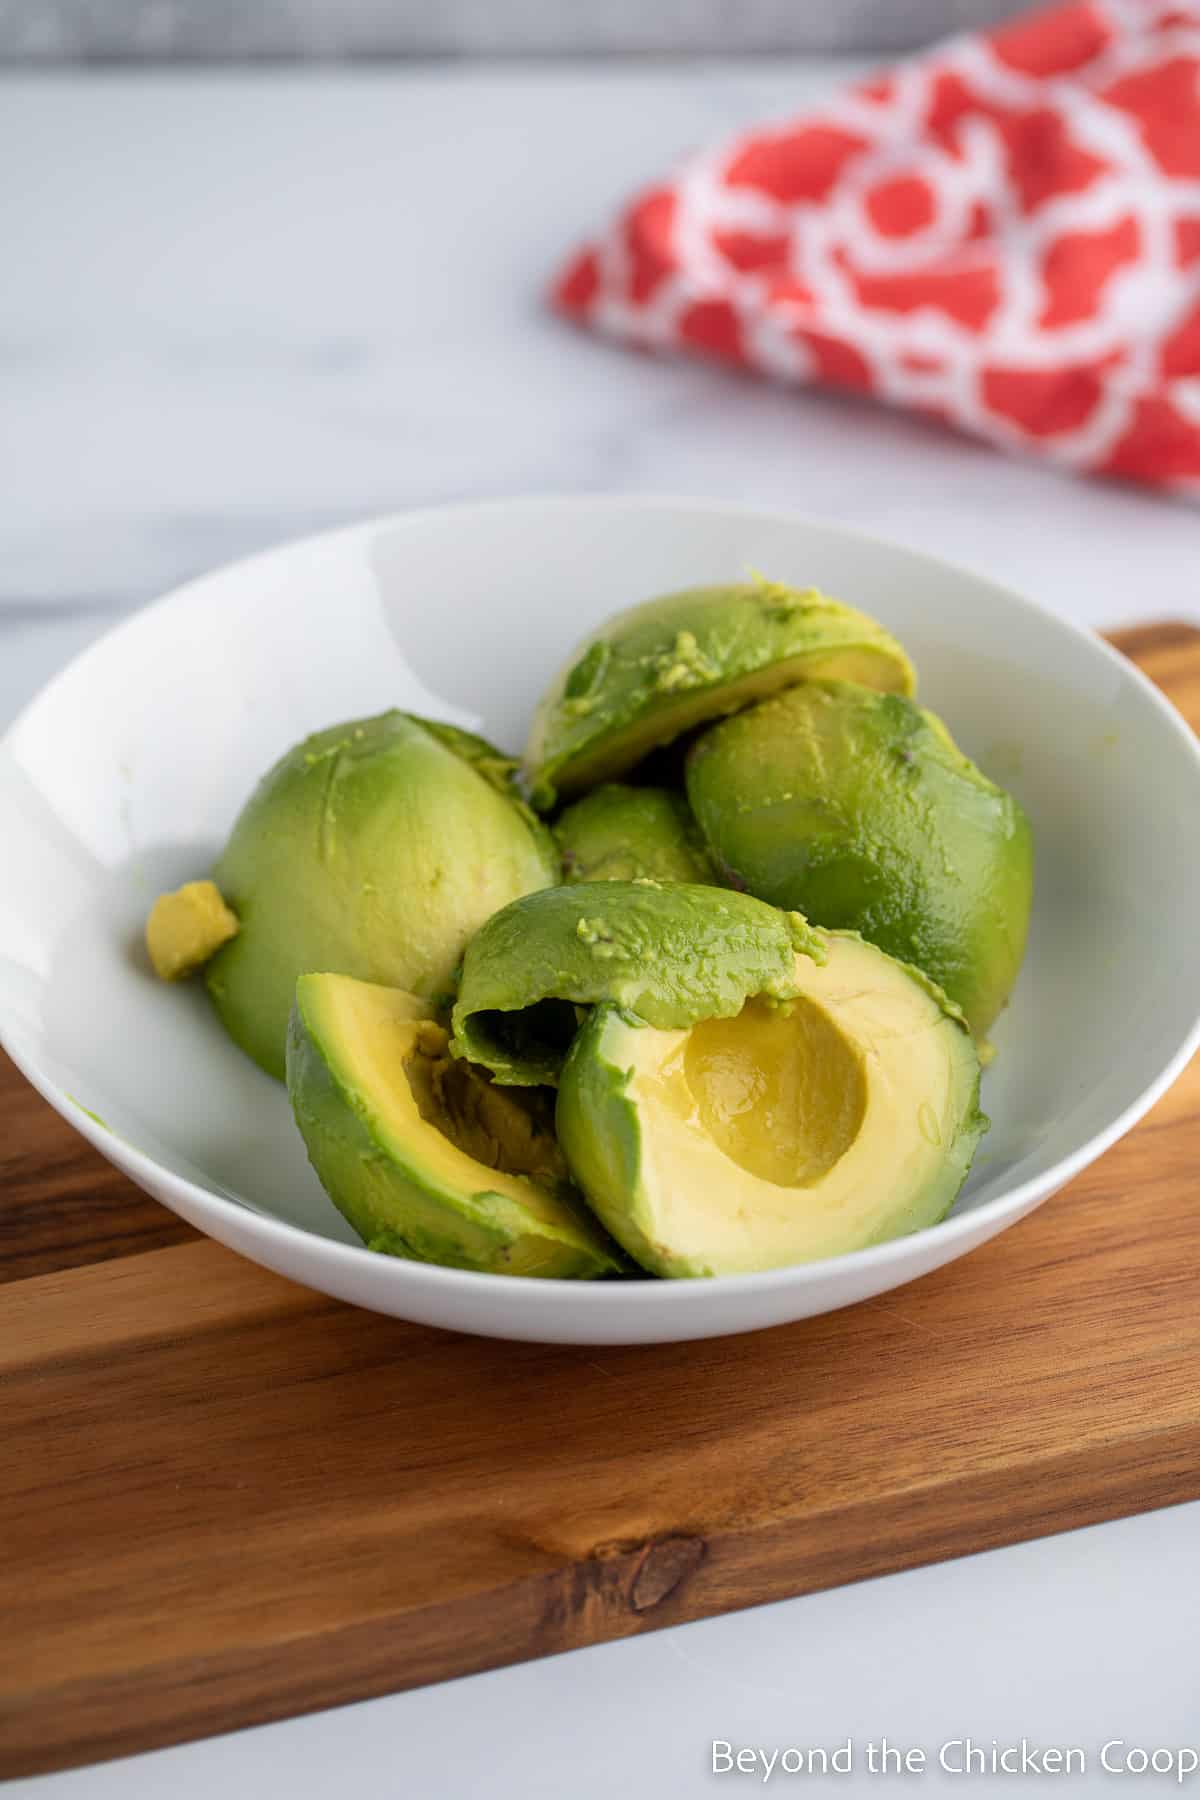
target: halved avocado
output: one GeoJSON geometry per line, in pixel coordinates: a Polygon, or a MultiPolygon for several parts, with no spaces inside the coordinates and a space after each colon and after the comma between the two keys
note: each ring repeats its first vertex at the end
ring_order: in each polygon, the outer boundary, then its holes
{"type": "Polygon", "coordinates": [[[1032,901],[1033,849],[1029,822],[1015,798],[990,780],[956,747],[943,721],[902,695],[883,695],[851,683],[812,683],[792,689],[710,729],[690,749],[686,780],[691,804],[724,878],[775,905],[801,909],[815,926],[856,929],[883,950],[924,970],[962,1007],[975,1033],[984,1034],[1009,996],[1023,958],[1032,901]]]}
{"type": "Polygon", "coordinates": [[[447,1054],[448,1033],[430,1017],[428,1003],[400,991],[334,974],[301,976],[287,1034],[288,1095],[315,1170],[334,1203],[370,1249],[406,1258],[477,1271],[529,1276],[592,1278],[619,1271],[620,1256],[573,1189],[546,1110],[539,1112],[538,1096],[513,1096],[447,1054]]]}
{"type": "Polygon", "coordinates": [[[547,810],[558,795],[568,796],[627,772],[651,750],[693,728],[807,678],[852,679],[883,691],[914,692],[916,675],[901,645],[872,618],[813,589],[799,589],[761,580],[689,590],[654,599],[616,615],[574,652],[536,711],[526,752],[524,777],[535,806],[547,810]]]}
{"type": "Polygon", "coordinates": [[[808,947],[814,938],[801,916],[782,912],[745,895],[699,884],[612,881],[565,886],[528,895],[498,911],[478,932],[467,947],[453,1020],[453,1053],[488,1068],[499,1081],[513,1085],[554,1085],[585,1007],[608,1000],[654,1025],[673,1029],[703,1018],[736,1015],[748,995],[788,996],[793,990],[795,949],[808,947]]]}
{"type": "Polygon", "coordinates": [[[596,1007],[573,1043],[561,1076],[556,1116],[559,1139],[573,1174],[602,1222],[643,1268],[666,1278],[741,1274],[832,1257],[922,1229],[944,1217],[965,1178],[986,1120],[978,1109],[979,1058],[963,1016],[923,977],[850,933],[820,933],[825,961],[796,955],[796,998],[779,1006],[751,998],[736,1017],[707,1019],[686,1030],[654,1030],[609,1005],[596,1007]]]}
{"type": "Polygon", "coordinates": [[[570,883],[645,879],[699,883],[715,883],[713,865],[683,795],[661,788],[604,784],[565,810],[552,828],[562,854],[564,880],[570,883]]]}

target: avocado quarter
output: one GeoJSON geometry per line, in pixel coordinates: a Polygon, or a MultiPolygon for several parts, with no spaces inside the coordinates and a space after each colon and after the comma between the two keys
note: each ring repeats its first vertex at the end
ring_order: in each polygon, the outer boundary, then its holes
{"type": "Polygon", "coordinates": [[[942,720],[902,694],[881,694],[847,682],[815,682],[796,687],[710,728],[689,750],[686,777],[690,805],[723,876],[772,904],[802,910],[816,927],[853,929],[890,954],[922,969],[962,1008],[977,1036],[985,1033],[1009,997],[1022,963],[1032,905],[1033,847],[1029,821],[1015,798],[985,776],[956,746],[942,720]]]}
{"type": "Polygon", "coordinates": [[[575,1191],[555,1139],[551,1115],[535,1094],[511,1094],[447,1055],[447,1033],[417,996],[340,975],[310,974],[300,978],[289,1024],[286,1065],[289,1099],[316,1173],[337,1207],[370,1249],[410,1259],[483,1272],[538,1277],[592,1278],[621,1272],[624,1260],[575,1191]]]}
{"type": "Polygon", "coordinates": [[[652,1024],[669,1028],[736,1013],[750,994],[785,997],[793,990],[795,949],[813,942],[805,921],[744,895],[707,885],[640,881],[587,882],[544,890],[511,903],[486,922],[467,947],[452,1021],[454,1053],[489,1069],[498,1081],[516,1085],[554,1085],[584,1008],[607,1001],[652,1024]]]}
{"type": "Polygon", "coordinates": [[[559,864],[553,839],[511,787],[512,761],[469,732],[392,711],[323,730],[290,749],[264,777],[238,816],[213,876],[241,928],[207,966],[207,983],[218,1015],[235,1042],[271,1074],[284,1078],[286,1030],[297,978],[312,971],[343,973],[413,991],[426,998],[449,998],[457,965],[470,936],[492,912],[516,896],[559,881],[559,864]]]}
{"type": "Polygon", "coordinates": [[[552,828],[562,856],[564,880],[569,883],[646,879],[714,884],[713,864],[683,795],[663,788],[630,786],[613,783],[600,786],[564,810],[552,828]]]}
{"type": "Polygon", "coordinates": [[[824,960],[796,952],[794,997],[781,1005],[750,997],[734,1017],[704,1019],[684,1029],[655,1029],[607,1003],[596,1007],[574,1040],[562,1072],[556,1110],[557,1134],[575,1179],[613,1238],[647,1271],[669,1279],[744,1274],[837,1256],[930,1226],[946,1215],[965,1178],[987,1121],[979,1109],[979,1057],[962,1015],[929,980],[851,933],[818,933],[824,960]]]}
{"type": "Polygon", "coordinates": [[[653,749],[698,726],[805,679],[841,676],[885,691],[914,692],[915,672],[902,647],[876,620],[813,589],[800,589],[760,579],[670,593],[620,612],[574,651],[537,707],[526,750],[523,779],[536,807],[548,811],[558,796],[569,797],[626,773],[653,749]]]}

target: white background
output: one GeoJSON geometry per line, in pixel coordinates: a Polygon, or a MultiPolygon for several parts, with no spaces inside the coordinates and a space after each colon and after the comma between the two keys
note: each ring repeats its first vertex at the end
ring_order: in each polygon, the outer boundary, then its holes
{"type": "MultiPolygon", "coordinates": [[[[850,64],[774,62],[299,75],[9,78],[0,97],[0,726],[65,659],[128,609],[199,569],[304,530],[413,503],[535,490],[663,491],[784,505],[864,525],[993,574],[1071,617],[1101,626],[1169,614],[1200,620],[1200,514],[1192,507],[1023,465],[853,400],[786,392],[693,365],[648,362],[588,341],[545,315],[538,296],[562,252],[624,193],[690,145],[751,118],[786,112],[845,76],[850,64]]],[[[758,1791],[754,1778],[706,1774],[712,1738],[772,1746],[865,1742],[882,1736],[931,1751],[950,1738],[1083,1746],[1094,1770],[1103,1741],[1200,1746],[1200,1504],[144,1758],[10,1788],[66,1800],[286,1792],[295,1800],[355,1788],[367,1795],[600,1798],[758,1791]]],[[[1028,1778],[774,1778],[766,1791],[1027,1793],[1028,1778]]],[[[1171,1782],[1094,1774],[1065,1788],[1172,1792],[1171,1782]]]]}

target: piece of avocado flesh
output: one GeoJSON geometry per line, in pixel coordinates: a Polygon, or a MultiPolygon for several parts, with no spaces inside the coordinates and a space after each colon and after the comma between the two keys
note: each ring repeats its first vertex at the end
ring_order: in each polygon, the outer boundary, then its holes
{"type": "Polygon", "coordinates": [[[536,806],[549,809],[557,795],[570,796],[630,771],[648,752],[704,722],[732,713],[763,697],[810,678],[847,678],[884,691],[914,692],[914,669],[900,644],[874,619],[813,589],[799,589],[759,579],[668,594],[619,613],[575,650],[537,708],[526,750],[524,780],[536,806]]]}
{"type": "Polygon", "coordinates": [[[321,731],[293,748],[265,775],[239,815],[213,876],[240,923],[239,934],[208,963],[207,984],[221,1021],[234,1040],[268,1072],[282,1078],[288,1019],[298,976],[316,970],[349,974],[437,999],[448,995],[467,940],[494,910],[516,896],[559,880],[558,854],[549,833],[509,788],[510,761],[471,733],[394,711],[321,731]]]}
{"type": "Polygon", "coordinates": [[[552,828],[562,854],[564,880],[570,883],[641,879],[706,883],[715,881],[712,863],[683,795],[663,788],[604,784],[565,809],[552,828]]]}
{"type": "Polygon", "coordinates": [[[554,1085],[583,1008],[608,1000],[656,1026],[676,1028],[706,1017],[735,1015],[748,995],[766,993],[785,998],[792,990],[795,949],[813,941],[805,921],[744,895],[704,884],[600,881],[548,889],[510,904],[487,921],[467,947],[453,1018],[453,1053],[488,1068],[499,1081],[514,1085],[554,1085]]]}
{"type": "Polygon", "coordinates": [[[573,1190],[547,1114],[539,1117],[538,1096],[511,1096],[447,1054],[447,1035],[420,998],[393,989],[337,975],[313,974],[299,979],[288,1032],[287,1075],[289,1098],[316,1173],[338,1209],[370,1249],[413,1260],[484,1272],[537,1277],[591,1278],[618,1272],[620,1256],[573,1190]]]}
{"type": "Polygon", "coordinates": [[[177,890],[160,895],[152,907],[145,928],[146,947],[156,974],[164,981],[178,981],[186,978],[205,965],[221,947],[237,935],[239,923],[212,881],[199,880],[186,883],[177,890]]]}
{"type": "Polygon", "coordinates": [[[1015,798],[990,780],[956,747],[943,722],[903,695],[882,695],[856,684],[819,682],[797,687],[715,726],[692,744],[686,782],[693,811],[724,878],[775,905],[801,909],[815,926],[854,929],[889,953],[924,970],[962,1007],[975,1033],[983,1035],[1007,1000],[1022,963],[1032,903],[1033,851],[1029,822],[1015,798]]]}
{"type": "Polygon", "coordinates": [[[833,1257],[922,1229],[944,1217],[964,1181],[986,1121],[979,1109],[979,1057],[961,1014],[923,977],[850,933],[822,933],[825,961],[796,954],[797,998],[781,1005],[752,997],[735,1018],[705,1020],[685,1030],[661,1030],[640,1024],[610,1005],[596,1007],[576,1038],[562,1072],[556,1114],[559,1139],[576,1180],[613,1237],[649,1272],[668,1278],[742,1274],[833,1257]]]}

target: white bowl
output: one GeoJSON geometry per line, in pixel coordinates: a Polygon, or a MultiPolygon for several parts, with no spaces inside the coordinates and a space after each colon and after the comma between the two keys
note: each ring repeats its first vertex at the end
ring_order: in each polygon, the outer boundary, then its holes
{"type": "Polygon", "coordinates": [[[0,1040],[36,1087],[106,1158],[193,1225],[254,1260],[328,1294],[410,1320],[499,1337],[595,1344],[692,1339],[759,1328],[834,1309],[897,1286],[967,1252],[1027,1214],[1129,1128],[1179,1071],[1200,1037],[1200,754],[1193,734],[1147,680],[1105,645],[1001,587],[912,551],[809,520],[697,503],[594,498],[524,500],[424,512],[363,524],[273,551],[189,584],[105,637],[49,685],[0,744],[0,1040]],[[574,641],[614,610],[655,593],[755,570],[798,584],[815,584],[877,615],[905,642],[919,667],[922,699],[943,715],[965,750],[1018,795],[1034,822],[1038,863],[1031,948],[1014,999],[995,1032],[999,1054],[983,1090],[993,1126],[949,1220],[921,1234],[826,1262],[752,1276],[680,1283],[581,1284],[476,1275],[374,1255],[358,1244],[311,1173],[283,1091],[224,1038],[200,984],[168,990],[151,977],[140,942],[144,914],[157,891],[206,871],[253,782],[288,745],[315,728],[393,705],[447,718],[518,747],[536,694],[574,641]]]}

